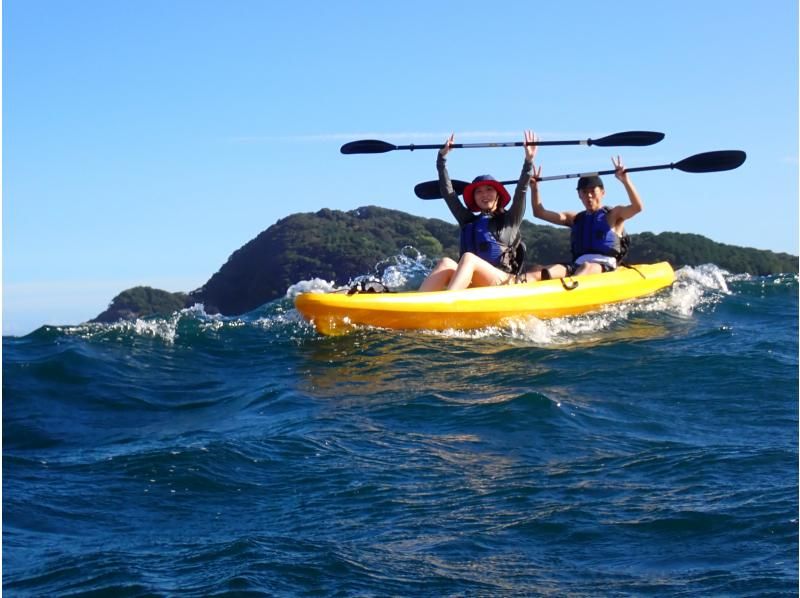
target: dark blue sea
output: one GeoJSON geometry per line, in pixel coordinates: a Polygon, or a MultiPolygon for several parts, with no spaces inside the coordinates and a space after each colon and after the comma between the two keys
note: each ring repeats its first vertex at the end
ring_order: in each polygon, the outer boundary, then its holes
{"type": "Polygon", "coordinates": [[[110,325],[46,326],[24,337],[3,337],[3,591],[6,596],[791,596],[798,594],[798,276],[734,276],[709,265],[679,270],[677,284],[657,295],[589,315],[472,332],[398,332],[362,329],[344,337],[323,338],[298,317],[288,296],[238,318],[210,316],[199,306],[162,318],[110,325]]]}

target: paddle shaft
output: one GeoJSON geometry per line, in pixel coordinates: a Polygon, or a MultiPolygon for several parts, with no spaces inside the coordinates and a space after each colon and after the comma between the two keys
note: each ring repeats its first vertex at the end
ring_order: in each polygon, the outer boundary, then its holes
{"type": "MultiPolygon", "coordinates": [[[[562,140],[546,141],[522,142],[496,142],[474,143],[454,143],[449,146],[452,148],[484,148],[507,147],[538,146],[578,145],[584,145],[589,146],[594,144],[590,138],[586,140],[562,140]]],[[[422,149],[441,149],[443,144],[427,144],[423,145],[412,144],[406,145],[395,146],[394,150],[410,150],[412,151],[422,149]]]]}
{"type": "MultiPolygon", "coordinates": [[[[613,174],[617,171],[611,170],[547,176],[543,177],[532,177],[537,181],[542,182],[584,177],[585,176],[596,176],[613,174]]],[[[424,193],[424,188],[420,186],[430,187],[431,193],[436,192],[436,197],[430,196],[422,197],[422,199],[437,199],[442,197],[439,193],[438,181],[428,181],[430,182],[418,184],[419,191],[424,193]]],[[[674,168],[675,164],[665,164],[667,165],[648,166],[642,167],[626,168],[626,172],[636,172],[674,168]]],[[[459,194],[463,193],[463,190],[469,183],[465,181],[453,180],[452,183],[455,191],[459,194]]],[[[499,181],[500,185],[509,185],[517,183],[518,179],[499,181]]]]}
{"type": "MultiPolygon", "coordinates": [[[[542,177],[533,177],[538,181],[546,181],[559,180],[589,176],[596,176],[613,174],[617,171],[613,169],[601,171],[571,174],[557,175],[542,177]]],[[[629,173],[664,169],[670,169],[675,168],[675,164],[673,163],[662,165],[627,168],[624,170],[629,173]]],[[[502,181],[501,184],[505,185],[517,182],[515,179],[511,181],[502,181]]]]}
{"type": "MultiPolygon", "coordinates": [[[[725,150],[702,153],[694,155],[674,163],[651,166],[634,167],[625,169],[627,173],[667,169],[676,169],[686,172],[699,173],[723,171],[738,168],[746,159],[745,152],[738,150],[725,150]]],[[[421,199],[436,199],[441,198],[438,181],[429,181],[415,185],[415,194],[421,199]]],[[[616,170],[609,170],[540,177],[536,177],[536,181],[544,181],[559,180],[591,176],[614,174],[616,170]]],[[[452,185],[457,194],[462,194],[464,189],[469,183],[458,180],[453,180],[452,185]]],[[[515,179],[507,181],[500,181],[500,184],[507,185],[517,182],[515,179]]]]}

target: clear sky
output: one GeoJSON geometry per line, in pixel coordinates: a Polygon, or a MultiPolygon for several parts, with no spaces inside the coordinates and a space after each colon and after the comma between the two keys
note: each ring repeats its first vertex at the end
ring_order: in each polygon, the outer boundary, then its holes
{"type": "MultiPolygon", "coordinates": [[[[702,175],[664,169],[632,175],[646,209],[627,225],[630,233],[673,231],[698,234],[729,244],[798,253],[798,10],[796,0],[551,1],[411,0],[390,3],[373,0],[230,0],[4,0],[3,5],[3,334],[24,334],[43,324],[76,324],[98,315],[118,292],[137,284],[185,292],[201,286],[238,248],[281,218],[294,213],[375,205],[453,221],[443,202],[417,200],[412,186],[435,177],[435,151],[397,151],[376,155],[340,155],[339,146],[348,141],[373,137],[396,144],[441,142],[453,131],[457,142],[519,141],[527,127],[546,140],[595,138],[626,130],[659,130],[667,135],[660,144],[644,148],[542,147],[537,158],[545,176],[611,168],[611,156],[619,152],[628,167],[670,163],[702,151],[744,149],[749,158],[738,170],[702,175]]],[[[517,178],[523,158],[522,148],[455,149],[448,160],[452,177],[466,179],[488,172],[500,179],[517,178]]],[[[573,180],[543,183],[543,202],[551,209],[579,208],[573,180]]],[[[609,176],[606,186],[608,203],[626,200],[621,186],[609,176]]]]}

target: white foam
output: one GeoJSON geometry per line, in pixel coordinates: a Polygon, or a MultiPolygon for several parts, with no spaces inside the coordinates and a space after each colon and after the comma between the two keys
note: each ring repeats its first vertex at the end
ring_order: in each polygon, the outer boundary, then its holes
{"type": "Polygon", "coordinates": [[[679,283],[686,283],[699,285],[707,289],[720,291],[726,294],[730,293],[725,277],[731,277],[730,273],[712,264],[706,264],[695,267],[686,266],[676,271],[676,281],[679,283]]]}
{"type": "Polygon", "coordinates": [[[122,320],[110,323],[87,323],[76,326],[62,327],[65,334],[74,334],[86,338],[91,338],[98,334],[104,334],[110,331],[135,334],[139,336],[159,338],[172,345],[177,335],[177,325],[181,314],[176,313],[168,318],[156,318],[148,320],[139,319],[131,320],[122,320]]]}
{"type": "Polygon", "coordinates": [[[302,293],[310,292],[315,293],[323,293],[337,290],[337,288],[332,281],[328,281],[318,278],[300,281],[290,286],[286,291],[285,298],[292,299],[302,293]]]}
{"type": "MultiPolygon", "coordinates": [[[[699,307],[715,305],[730,293],[726,279],[730,274],[712,264],[695,267],[684,267],[676,272],[676,281],[671,288],[647,297],[608,306],[587,314],[542,320],[532,317],[513,320],[505,327],[492,327],[471,331],[444,331],[436,334],[459,338],[509,337],[544,346],[565,345],[580,342],[594,342],[602,332],[604,338],[615,325],[628,321],[637,314],[647,313],[676,315],[683,318],[688,317],[699,307]]],[[[648,336],[658,332],[659,326],[654,325],[645,330],[632,331],[637,335],[648,336]]],[[[632,332],[629,325],[621,335],[626,336],[632,332]]]]}
{"type": "Polygon", "coordinates": [[[380,263],[376,267],[377,271],[383,270],[380,276],[382,283],[393,290],[408,290],[409,285],[416,287],[431,272],[434,262],[411,246],[405,246],[399,254],[380,263]]]}
{"type": "Polygon", "coordinates": [[[669,293],[652,302],[645,311],[664,311],[683,316],[689,316],[699,307],[717,304],[725,295],[729,295],[730,291],[725,276],[731,276],[728,272],[712,264],[707,264],[695,267],[686,266],[676,271],[676,281],[671,288],[669,293]]]}

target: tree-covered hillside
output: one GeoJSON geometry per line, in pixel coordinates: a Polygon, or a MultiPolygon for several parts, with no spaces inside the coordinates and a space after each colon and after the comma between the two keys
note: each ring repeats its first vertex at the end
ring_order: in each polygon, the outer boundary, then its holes
{"type": "Polygon", "coordinates": [[[145,286],[138,286],[126,290],[116,296],[108,308],[93,320],[97,322],[112,322],[122,319],[128,319],[138,317],[142,315],[169,315],[187,306],[188,297],[187,293],[173,293],[145,286]]]}

